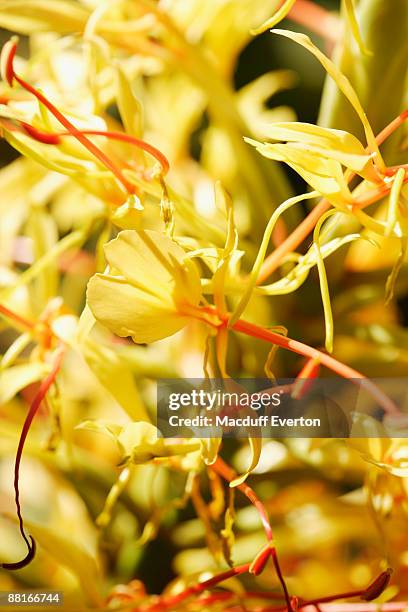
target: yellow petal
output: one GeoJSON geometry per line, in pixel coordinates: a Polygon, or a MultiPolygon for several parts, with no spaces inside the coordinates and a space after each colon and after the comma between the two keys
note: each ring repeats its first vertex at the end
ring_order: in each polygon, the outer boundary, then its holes
{"type": "Polygon", "coordinates": [[[309,37],[305,35],[287,30],[274,29],[272,32],[288,38],[305,48],[317,58],[327,72],[333,79],[354,108],[360,119],[365,131],[367,142],[372,152],[376,154],[376,158],[379,164],[385,167],[375,139],[375,136],[369,122],[365,112],[356,93],[347,77],[342,74],[331,60],[324,55],[311,41],[309,37]]]}
{"type": "Polygon", "coordinates": [[[131,419],[135,421],[148,421],[150,420],[132,374],[121,355],[111,348],[102,344],[97,342],[88,336],[79,346],[79,350],[92,372],[96,377],[107,393],[111,395],[131,419]]]}
{"type": "Polygon", "coordinates": [[[356,42],[360,51],[364,55],[372,55],[372,52],[367,49],[362,38],[360,30],[355,11],[355,7],[354,0],[344,0],[345,9],[348,22],[353,35],[356,42]]]}
{"type": "Polygon", "coordinates": [[[57,4],[46,0],[4,0],[0,2],[0,26],[12,31],[17,31],[23,34],[31,35],[35,32],[52,30],[57,32],[64,33],[80,32],[85,24],[88,17],[89,13],[85,7],[79,3],[66,0],[59,0],[57,4]]]}
{"type": "Polygon", "coordinates": [[[141,213],[144,209],[138,197],[132,194],[125,203],[117,208],[113,213],[110,218],[114,224],[123,229],[136,229],[140,226],[141,218],[141,213]]]}
{"type": "Polygon", "coordinates": [[[105,252],[112,274],[97,274],[89,281],[87,296],[89,306],[95,318],[119,336],[131,336],[136,343],[152,342],[170,336],[186,325],[188,319],[181,314],[181,309],[184,305],[197,306],[201,297],[201,283],[195,264],[187,258],[183,249],[167,236],[155,231],[139,231],[125,230],[105,246],[105,252]]]}
{"type": "Polygon", "coordinates": [[[258,34],[262,33],[278,24],[282,20],[287,16],[291,9],[295,5],[296,0],[286,0],[283,4],[274,14],[271,18],[266,21],[260,26],[250,31],[253,34],[258,34]]]}
{"type": "Polygon", "coordinates": [[[184,268],[187,273],[187,283],[183,290],[184,296],[190,304],[197,304],[201,293],[200,279],[195,265],[186,257],[183,249],[167,236],[158,232],[147,230],[138,232],[127,230],[119,233],[117,237],[105,246],[105,255],[110,266],[116,270],[131,284],[153,295],[168,296],[172,293],[175,287],[175,281],[178,267],[184,268]]]}
{"type": "Polygon", "coordinates": [[[117,335],[123,337],[131,336],[135,343],[149,343],[170,336],[184,327],[188,320],[178,314],[174,307],[174,303],[168,298],[155,296],[132,285],[122,278],[98,274],[89,281],[87,293],[87,299],[91,310],[96,319],[117,335]]]}
{"type": "Polygon", "coordinates": [[[261,455],[262,447],[262,438],[256,437],[250,437],[249,441],[251,452],[251,462],[246,472],[240,476],[236,478],[230,483],[230,487],[236,487],[242,484],[246,479],[250,473],[254,470],[258,463],[261,455]]]}
{"type": "Polygon", "coordinates": [[[335,203],[344,204],[344,200],[351,201],[351,194],[348,188],[345,180],[340,162],[320,156],[317,151],[308,151],[308,149],[295,144],[263,144],[247,138],[245,140],[256,147],[259,152],[266,157],[272,159],[285,162],[304,178],[312,188],[328,198],[335,203]]]}
{"type": "Polygon", "coordinates": [[[17,393],[27,386],[43,378],[47,373],[47,367],[41,363],[33,362],[14,366],[6,369],[1,372],[0,383],[0,402],[4,404],[11,400],[17,393]]]}
{"type": "Polygon", "coordinates": [[[123,448],[125,456],[130,456],[134,462],[143,462],[150,459],[154,456],[161,456],[165,454],[164,439],[158,437],[158,431],[156,427],[149,423],[143,422],[136,422],[126,425],[118,437],[118,441],[123,448]]]}
{"type": "Polygon", "coordinates": [[[312,155],[315,152],[325,157],[338,161],[343,165],[357,172],[361,172],[370,160],[370,156],[366,154],[363,146],[355,136],[345,131],[341,130],[326,128],[307,123],[295,122],[287,123],[281,122],[267,126],[264,130],[266,137],[274,140],[290,142],[302,143],[307,146],[312,155]]]}

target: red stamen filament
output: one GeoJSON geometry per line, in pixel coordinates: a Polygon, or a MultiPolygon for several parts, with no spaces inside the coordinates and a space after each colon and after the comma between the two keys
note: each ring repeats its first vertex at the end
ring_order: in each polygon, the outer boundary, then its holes
{"type": "Polygon", "coordinates": [[[57,374],[60,369],[65,349],[61,346],[57,351],[51,371],[41,384],[39,390],[33,400],[23,425],[16,454],[14,473],[14,480],[15,500],[20,532],[27,546],[28,550],[27,556],[18,562],[10,563],[1,563],[0,567],[10,570],[15,570],[23,568],[31,562],[35,555],[36,546],[34,538],[31,536],[27,537],[24,527],[24,523],[21,511],[19,483],[20,467],[22,455],[26,439],[35,416],[39,408],[51,386],[54,382],[57,374]]]}
{"type": "Polygon", "coordinates": [[[314,359],[318,359],[320,363],[342,377],[361,381],[361,385],[374,397],[385,411],[390,414],[399,414],[399,411],[391,399],[386,396],[381,389],[356,370],[340,362],[331,356],[296,340],[278,334],[270,330],[266,329],[244,320],[239,320],[233,325],[233,329],[247,335],[268,341],[281,347],[292,351],[309,358],[314,359]]]}
{"type": "MultiPolygon", "coordinates": [[[[84,135],[98,136],[102,136],[112,140],[120,141],[132,144],[152,155],[160,164],[162,169],[161,171],[164,176],[169,170],[169,162],[165,155],[160,152],[157,148],[143,140],[119,131],[106,131],[100,130],[80,129],[80,133],[84,135]]],[[[24,129],[29,135],[38,140],[47,144],[59,144],[61,137],[74,135],[70,132],[45,132],[36,128],[29,123],[21,122],[24,129]]]]}
{"type": "Polygon", "coordinates": [[[307,601],[303,601],[301,607],[305,607],[305,606],[331,602],[340,599],[354,598],[357,597],[366,601],[371,601],[379,597],[384,591],[388,585],[392,574],[392,569],[390,568],[383,572],[367,587],[361,590],[342,593],[330,596],[323,597],[307,601]]]}
{"type": "Polygon", "coordinates": [[[41,92],[37,90],[14,73],[14,77],[19,84],[25,89],[34,95],[54,116],[67,130],[75,138],[106,167],[112,172],[128,193],[134,193],[134,187],[124,176],[118,166],[102,151],[67,119],[41,92]]]}
{"type": "Polygon", "coordinates": [[[5,67],[4,71],[11,86],[14,79],[27,91],[37,98],[53,115],[64,127],[69,133],[73,136],[86,148],[106,167],[113,173],[128,193],[134,193],[134,186],[125,178],[120,169],[113,161],[79,130],[38,90],[15,73],[13,63],[17,45],[16,41],[12,39],[4,49],[7,53],[4,57],[5,67]]]}
{"type": "MultiPolygon", "coordinates": [[[[146,612],[159,612],[177,605],[193,595],[197,595],[208,589],[209,589],[224,581],[242,574],[248,572],[250,564],[246,563],[221,573],[205,581],[192,585],[183,591],[174,595],[166,596],[162,597],[158,603],[145,608],[146,612]]],[[[136,608],[133,612],[140,612],[140,608],[136,608]]]]}
{"type": "MultiPolygon", "coordinates": [[[[168,160],[164,154],[155,147],[145,141],[122,132],[114,131],[81,130],[83,134],[101,136],[114,140],[122,141],[134,145],[152,155],[160,164],[162,168],[162,174],[165,175],[169,171],[170,165],[168,160]]],[[[61,136],[68,135],[61,133],[61,136]]]]}
{"type": "MultiPolygon", "coordinates": [[[[318,360],[321,364],[334,372],[340,376],[347,379],[358,380],[361,385],[375,398],[384,411],[390,414],[400,414],[399,410],[392,400],[379,388],[362,374],[358,371],[337,360],[330,355],[301,342],[282,335],[242,319],[240,319],[231,327],[236,331],[269,342],[287,350],[289,350],[309,359],[318,360]]],[[[190,307],[188,314],[196,317],[210,325],[217,327],[228,324],[229,313],[224,314],[219,312],[212,306],[197,308],[190,307]],[[218,325],[210,318],[215,316],[221,321],[218,325]]]]}
{"type": "Polygon", "coordinates": [[[29,330],[34,329],[35,325],[34,323],[30,321],[18,314],[12,311],[5,306],[0,303],[0,314],[7,318],[12,320],[20,326],[29,330]]]}
{"type": "MultiPolygon", "coordinates": [[[[358,598],[368,601],[374,586],[375,590],[375,598],[381,595],[388,584],[392,571],[389,569],[381,573],[367,588],[308,600],[303,600],[296,597],[291,598],[285,607],[272,607],[262,608],[263,612],[292,611],[310,606],[318,607],[322,603],[328,603],[342,599],[358,598]],[[296,602],[295,607],[291,605],[296,602]]],[[[228,579],[249,572],[253,564],[246,563],[221,573],[205,581],[192,585],[181,592],[174,595],[161,597],[159,601],[151,605],[144,607],[145,612],[159,612],[177,606],[188,598],[194,595],[198,595],[228,579]]],[[[208,605],[208,604],[226,601],[236,596],[234,592],[219,592],[206,595],[198,599],[198,602],[208,605]]],[[[246,599],[263,599],[278,600],[282,597],[276,593],[248,592],[245,595],[246,599]]]]}
{"type": "Polygon", "coordinates": [[[299,373],[293,386],[291,397],[295,399],[300,399],[305,396],[312,385],[312,380],[318,376],[320,368],[320,359],[314,359],[310,358],[306,363],[299,373]]]}
{"type": "MultiPolygon", "coordinates": [[[[250,501],[256,508],[260,516],[270,547],[270,552],[276,572],[284,594],[288,612],[293,612],[289,593],[280,566],[275,546],[272,544],[273,540],[273,534],[272,529],[267,512],[263,504],[249,485],[245,482],[237,486],[237,487],[250,501]]],[[[236,478],[237,474],[218,456],[211,468],[218,474],[228,482],[232,482],[236,478]]],[[[253,568],[253,564],[249,564],[248,571],[253,568]]]]}

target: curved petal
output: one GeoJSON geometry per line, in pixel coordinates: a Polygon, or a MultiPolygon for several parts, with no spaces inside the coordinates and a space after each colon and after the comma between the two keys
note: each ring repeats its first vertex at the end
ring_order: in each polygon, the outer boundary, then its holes
{"type": "Polygon", "coordinates": [[[134,286],[121,279],[105,275],[97,274],[89,281],[87,293],[88,304],[96,319],[116,334],[122,337],[131,336],[135,343],[149,343],[169,336],[180,330],[189,320],[177,314],[174,308],[174,304],[169,296],[167,300],[153,295],[134,286]]]}
{"type": "MultiPolygon", "coordinates": [[[[105,246],[105,253],[108,263],[117,270],[134,286],[156,295],[163,295],[162,287],[169,287],[174,283],[175,265],[184,266],[185,254],[183,249],[167,236],[159,232],[148,230],[138,231],[126,230],[119,233],[117,237],[105,246]]],[[[194,265],[188,265],[189,284],[200,288],[200,281],[198,273],[194,265]]]]}

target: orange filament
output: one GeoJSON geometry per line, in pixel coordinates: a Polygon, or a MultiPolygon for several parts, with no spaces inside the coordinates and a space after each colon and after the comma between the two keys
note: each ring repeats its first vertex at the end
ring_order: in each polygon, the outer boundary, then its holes
{"type": "MultiPolygon", "coordinates": [[[[280,566],[276,550],[272,543],[273,539],[272,529],[267,512],[263,504],[249,485],[245,482],[237,485],[237,488],[247,497],[257,510],[260,516],[269,544],[269,554],[272,558],[274,566],[284,594],[288,612],[293,612],[290,596],[280,566]]],[[[223,478],[231,483],[237,476],[235,472],[218,456],[211,468],[223,478]]],[[[259,562],[259,566],[249,565],[248,572],[251,568],[254,574],[257,569],[261,572],[264,566],[260,567],[262,563],[265,564],[267,560],[263,555],[259,562]]]]}
{"type": "MultiPolygon", "coordinates": [[[[83,135],[102,136],[107,138],[132,144],[152,155],[160,164],[162,169],[161,172],[164,176],[169,170],[169,162],[165,155],[160,152],[157,148],[141,139],[132,136],[122,132],[116,131],[108,131],[84,129],[86,130],[79,130],[83,135]]],[[[74,135],[70,132],[45,132],[25,122],[21,122],[21,125],[28,134],[35,139],[46,144],[51,144],[58,145],[61,141],[61,137],[74,135]]]]}
{"type": "Polygon", "coordinates": [[[134,186],[125,178],[120,168],[113,161],[79,130],[37,89],[25,81],[15,73],[13,64],[17,46],[17,40],[13,39],[4,45],[1,56],[2,73],[9,84],[12,87],[14,79],[27,91],[36,97],[53,115],[65,128],[74,137],[86,148],[106,167],[113,173],[128,193],[134,193],[134,186]]]}
{"type": "Polygon", "coordinates": [[[33,322],[12,311],[5,306],[0,303],[0,313],[7,318],[12,320],[20,326],[26,328],[27,330],[31,330],[36,326],[33,322]]]}

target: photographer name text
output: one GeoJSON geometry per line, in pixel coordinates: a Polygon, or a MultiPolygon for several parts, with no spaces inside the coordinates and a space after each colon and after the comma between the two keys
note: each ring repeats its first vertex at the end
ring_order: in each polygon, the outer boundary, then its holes
{"type": "Polygon", "coordinates": [[[189,418],[176,415],[171,415],[168,420],[170,427],[196,427],[200,428],[209,427],[235,427],[277,427],[282,428],[297,427],[320,427],[322,421],[318,418],[306,418],[302,416],[297,418],[283,418],[277,415],[244,416],[212,415],[199,415],[189,418]]]}

